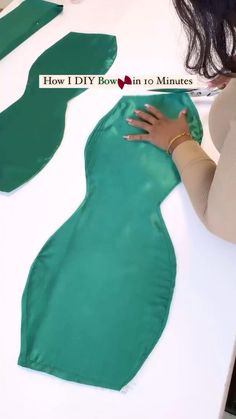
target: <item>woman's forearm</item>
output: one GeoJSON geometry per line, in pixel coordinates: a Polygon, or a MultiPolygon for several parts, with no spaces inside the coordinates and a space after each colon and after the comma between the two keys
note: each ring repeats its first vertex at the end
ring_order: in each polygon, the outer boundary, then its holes
{"type": "Polygon", "coordinates": [[[236,126],[230,131],[225,139],[224,144],[218,165],[210,158],[197,142],[193,141],[186,141],[177,146],[173,151],[172,156],[189,196],[193,206],[197,214],[208,230],[226,240],[236,243],[236,126]]]}
{"type": "Polygon", "coordinates": [[[184,142],[175,148],[172,154],[173,159],[190,198],[193,206],[200,219],[205,223],[205,213],[208,201],[209,192],[216,169],[216,164],[205,152],[197,142],[192,140],[184,142]]]}

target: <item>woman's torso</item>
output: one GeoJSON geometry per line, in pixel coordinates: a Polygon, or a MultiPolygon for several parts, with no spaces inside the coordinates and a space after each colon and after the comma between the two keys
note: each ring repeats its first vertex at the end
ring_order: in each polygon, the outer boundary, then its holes
{"type": "MultiPolygon", "coordinates": [[[[231,122],[236,119],[236,78],[233,79],[231,79],[226,88],[218,95],[214,101],[209,114],[209,128],[212,140],[215,146],[220,153],[228,132],[230,128],[231,122]]],[[[235,136],[236,138],[236,131],[235,136]]]]}

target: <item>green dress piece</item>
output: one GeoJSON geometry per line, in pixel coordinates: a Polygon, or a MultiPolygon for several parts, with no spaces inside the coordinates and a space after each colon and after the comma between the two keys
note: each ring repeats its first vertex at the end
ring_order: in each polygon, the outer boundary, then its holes
{"type": "MultiPolygon", "coordinates": [[[[171,118],[175,118],[183,108],[188,108],[188,120],[193,137],[200,143],[202,136],[202,127],[196,108],[187,94],[177,94],[138,96],[123,96],[109,113],[101,119],[89,137],[85,149],[85,163],[87,190],[84,200],[74,213],[43,246],[31,268],[22,299],[21,350],[18,361],[19,365],[51,374],[71,381],[119,390],[132,379],[156,344],[166,324],[175,283],[176,263],[174,249],[160,211],[160,204],[181,180],[172,160],[165,152],[146,142],[130,142],[123,139],[122,135],[140,132],[137,128],[128,125],[124,118],[133,117],[133,109],[143,109],[147,102],[157,107],[171,118]]],[[[172,216],[176,218],[174,207],[172,216]]]]}
{"type": "Polygon", "coordinates": [[[85,88],[48,88],[39,88],[39,75],[98,74],[105,74],[111,66],[115,59],[117,51],[116,36],[101,34],[87,34],[71,32],[39,56],[30,69],[27,85],[23,96],[0,114],[0,191],[9,192],[18,187],[31,178],[45,166],[58,148],[63,137],[65,122],[65,114],[68,101],[86,90],[85,88]]]}
{"type": "Polygon", "coordinates": [[[7,55],[24,41],[62,12],[64,6],[40,0],[25,0],[17,7],[12,11],[0,19],[0,60],[7,55]]]}

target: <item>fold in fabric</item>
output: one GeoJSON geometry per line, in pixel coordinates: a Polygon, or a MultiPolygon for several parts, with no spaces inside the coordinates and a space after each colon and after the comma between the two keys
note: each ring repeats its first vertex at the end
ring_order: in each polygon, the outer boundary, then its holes
{"type": "Polygon", "coordinates": [[[160,211],[160,204],[179,182],[180,178],[172,160],[165,152],[146,142],[130,142],[123,139],[123,135],[141,132],[137,128],[128,126],[124,118],[133,117],[133,109],[144,109],[146,101],[174,119],[183,108],[188,108],[188,121],[192,135],[200,143],[202,136],[202,126],[195,106],[187,94],[140,96],[123,96],[111,111],[100,120],[88,139],[85,149],[85,164],[87,187],[85,199],[74,213],[44,245],[31,267],[22,300],[21,350],[18,361],[19,365],[48,373],[67,380],[118,390],[128,383],[138,371],[158,341],[166,324],[175,283],[176,263],[174,249],[160,211]]]}
{"type": "Polygon", "coordinates": [[[33,34],[53,19],[62,12],[64,6],[40,0],[25,0],[17,7],[12,11],[0,19],[0,60],[8,54],[33,34]]]}
{"type": "Polygon", "coordinates": [[[43,53],[34,63],[29,73],[27,85],[23,96],[0,114],[0,191],[10,192],[31,178],[45,166],[58,148],[63,137],[65,122],[65,114],[68,101],[86,90],[81,88],[52,88],[39,88],[39,75],[96,74],[105,74],[112,65],[117,53],[116,36],[101,34],[87,34],[71,32],[43,53]]]}

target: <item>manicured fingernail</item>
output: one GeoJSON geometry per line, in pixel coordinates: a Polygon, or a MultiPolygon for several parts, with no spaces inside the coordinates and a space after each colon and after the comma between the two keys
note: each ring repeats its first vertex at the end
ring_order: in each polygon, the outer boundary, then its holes
{"type": "Polygon", "coordinates": [[[134,114],[135,113],[137,114],[141,112],[138,110],[134,110],[134,114]]]}
{"type": "Polygon", "coordinates": [[[129,136],[123,136],[124,139],[129,139],[129,136]]]}
{"type": "Polygon", "coordinates": [[[146,107],[150,107],[152,105],[147,104],[143,105],[146,107]]]}
{"type": "Polygon", "coordinates": [[[126,118],[127,123],[128,122],[132,122],[132,119],[128,118],[126,118]]]}

